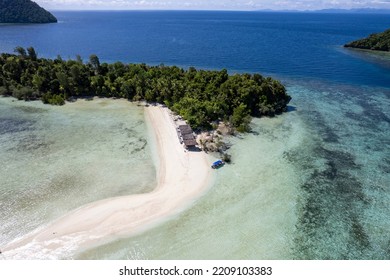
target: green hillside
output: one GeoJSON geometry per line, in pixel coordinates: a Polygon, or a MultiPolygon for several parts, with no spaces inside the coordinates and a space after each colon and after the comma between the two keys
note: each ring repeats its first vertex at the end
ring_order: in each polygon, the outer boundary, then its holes
{"type": "Polygon", "coordinates": [[[57,22],[57,19],[49,12],[44,9],[34,2],[29,0],[0,0],[0,23],[52,23],[57,22]]]}
{"type": "Polygon", "coordinates": [[[355,41],[349,43],[344,46],[346,47],[364,49],[372,50],[385,51],[390,51],[390,29],[387,30],[381,33],[371,34],[369,37],[355,41]]]}

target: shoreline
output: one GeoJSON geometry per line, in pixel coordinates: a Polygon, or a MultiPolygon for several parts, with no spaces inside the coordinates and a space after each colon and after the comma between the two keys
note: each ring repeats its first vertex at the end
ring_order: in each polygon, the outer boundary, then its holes
{"type": "Polygon", "coordinates": [[[144,109],[145,118],[148,126],[152,131],[151,136],[153,144],[153,155],[157,151],[158,155],[157,166],[157,187],[149,193],[110,198],[85,205],[63,216],[52,223],[11,242],[2,248],[2,255],[7,259],[54,259],[70,257],[80,251],[108,243],[116,239],[133,236],[159,224],[186,209],[199,197],[205,192],[212,183],[210,162],[204,152],[186,152],[180,143],[168,109],[161,106],[149,106],[144,109]]]}

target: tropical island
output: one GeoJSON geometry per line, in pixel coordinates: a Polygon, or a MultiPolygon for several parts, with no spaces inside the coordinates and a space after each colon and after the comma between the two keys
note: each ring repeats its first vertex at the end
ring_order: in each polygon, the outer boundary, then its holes
{"type": "Polygon", "coordinates": [[[157,168],[157,186],[152,192],[132,195],[115,197],[93,202],[75,209],[42,228],[10,242],[1,249],[6,259],[63,258],[65,254],[72,254],[81,248],[89,248],[109,242],[114,237],[127,237],[135,235],[163,222],[187,208],[213,184],[212,156],[196,149],[197,153],[184,149],[176,130],[181,127],[174,118],[178,113],[194,128],[200,130],[215,128],[217,124],[223,123],[239,131],[247,131],[252,116],[271,116],[286,111],[287,105],[291,98],[286,92],[285,88],[279,81],[257,74],[229,74],[225,69],[218,71],[197,70],[193,67],[186,69],[166,65],[150,66],[145,64],[101,63],[97,55],[91,55],[85,64],[80,56],[73,60],[64,60],[59,56],[54,59],[39,58],[34,48],[15,47],[16,54],[0,53],[0,95],[16,97],[21,100],[42,100],[45,104],[62,105],[67,101],[80,100],[67,105],[82,106],[86,103],[98,104],[102,99],[93,97],[119,98],[110,102],[145,101],[145,119],[151,129],[152,143],[155,143],[158,159],[157,168]]]}
{"type": "Polygon", "coordinates": [[[385,31],[384,32],[372,34],[368,37],[363,39],[357,40],[344,45],[344,47],[349,48],[354,48],[370,50],[381,51],[390,51],[390,29],[389,29],[385,31]]]}
{"type": "Polygon", "coordinates": [[[41,7],[36,3],[30,0],[0,0],[0,23],[54,23],[58,21],[52,14],[41,7]]]}
{"type": "Polygon", "coordinates": [[[96,55],[91,55],[88,62],[84,63],[80,56],[73,60],[64,60],[59,56],[55,59],[38,58],[36,51],[33,47],[26,48],[19,47],[15,48],[16,55],[4,53],[0,55],[0,95],[13,96],[19,99],[29,100],[40,99],[45,103],[61,105],[67,100],[89,96],[123,98],[133,101],[140,101],[153,102],[165,105],[174,112],[180,115],[195,129],[211,129],[215,123],[222,121],[226,122],[240,132],[247,131],[252,117],[265,116],[271,116],[286,111],[287,105],[291,98],[286,92],[285,88],[279,81],[257,74],[239,74],[229,75],[227,70],[214,71],[198,70],[192,67],[185,70],[179,67],[162,65],[150,66],[143,64],[101,63],[96,55]]]}

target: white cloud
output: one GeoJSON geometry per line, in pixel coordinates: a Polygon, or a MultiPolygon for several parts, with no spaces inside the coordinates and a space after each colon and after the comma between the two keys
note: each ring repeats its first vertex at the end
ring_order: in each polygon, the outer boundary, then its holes
{"type": "Polygon", "coordinates": [[[288,0],[215,0],[214,1],[202,0],[185,1],[181,0],[93,0],[35,0],[37,3],[46,8],[53,9],[211,9],[222,10],[226,9],[231,10],[246,10],[269,9],[297,9],[302,10],[311,9],[338,8],[386,8],[390,9],[390,0],[305,0],[292,1],[288,0]]]}

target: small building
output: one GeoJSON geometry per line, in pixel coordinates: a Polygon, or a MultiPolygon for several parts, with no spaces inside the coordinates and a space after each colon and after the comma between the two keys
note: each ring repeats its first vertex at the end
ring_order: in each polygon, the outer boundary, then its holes
{"type": "Polygon", "coordinates": [[[197,144],[193,131],[189,125],[187,124],[183,125],[179,125],[178,130],[180,133],[180,137],[183,141],[184,144],[187,149],[195,147],[197,144]]]}

